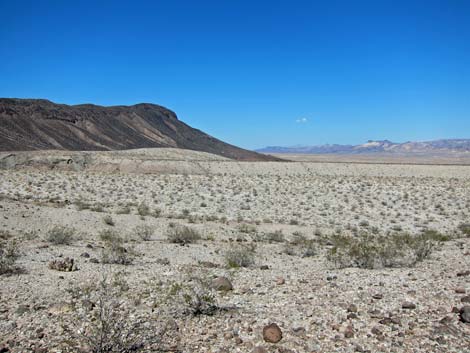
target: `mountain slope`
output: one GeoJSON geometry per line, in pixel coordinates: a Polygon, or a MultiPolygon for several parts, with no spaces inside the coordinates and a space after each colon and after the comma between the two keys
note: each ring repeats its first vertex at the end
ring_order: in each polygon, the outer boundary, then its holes
{"type": "Polygon", "coordinates": [[[331,145],[283,147],[274,146],[258,149],[257,152],[266,153],[280,153],[303,154],[370,154],[379,153],[402,154],[453,154],[470,153],[470,139],[443,139],[434,141],[416,142],[394,143],[388,140],[376,141],[371,140],[364,144],[358,145],[339,145],[335,144],[331,145]]]}
{"type": "Polygon", "coordinates": [[[274,157],[263,155],[227,144],[217,139],[187,125],[178,119],[175,113],[161,106],[150,104],[139,104],[131,106],[119,106],[105,107],[88,104],[71,106],[62,104],[56,104],[46,100],[0,98],[0,150],[7,151],[54,149],[63,150],[119,150],[140,148],[167,147],[186,149],[207,152],[238,160],[277,160],[274,157]]]}

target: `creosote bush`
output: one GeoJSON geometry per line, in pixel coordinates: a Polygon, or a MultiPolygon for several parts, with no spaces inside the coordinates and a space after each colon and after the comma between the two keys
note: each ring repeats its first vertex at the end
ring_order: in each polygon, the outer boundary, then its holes
{"type": "Polygon", "coordinates": [[[45,239],[46,241],[56,245],[68,245],[72,243],[74,239],[75,233],[76,232],[75,228],[65,226],[55,225],[47,233],[45,239]]]}
{"type": "Polygon", "coordinates": [[[198,276],[191,276],[183,282],[173,282],[169,288],[166,298],[166,303],[171,307],[172,315],[180,315],[184,316],[189,315],[197,316],[202,315],[214,315],[219,309],[216,299],[215,292],[211,285],[210,281],[206,278],[198,276]]]}
{"type": "Polygon", "coordinates": [[[14,272],[16,268],[15,265],[16,261],[19,256],[18,245],[16,241],[10,239],[8,240],[4,240],[0,239],[0,275],[9,273],[14,272]]]}
{"type": "Polygon", "coordinates": [[[154,233],[152,227],[151,227],[147,225],[138,225],[140,226],[136,226],[134,230],[135,233],[141,240],[146,241],[150,241],[153,234],[154,233]]]}
{"type": "Polygon", "coordinates": [[[396,267],[404,267],[413,266],[429,257],[435,247],[441,240],[436,240],[437,236],[434,232],[429,233],[425,232],[417,235],[411,235],[407,233],[398,233],[381,236],[364,232],[355,237],[336,234],[331,236],[330,240],[333,245],[327,254],[328,260],[334,263],[338,268],[351,267],[367,268],[396,267]]]}
{"type": "Polygon", "coordinates": [[[289,255],[293,256],[308,257],[314,256],[316,253],[316,248],[315,243],[313,239],[308,239],[306,236],[299,232],[294,232],[292,235],[292,239],[287,243],[285,244],[284,248],[284,252],[289,255]]]}
{"type": "Polygon", "coordinates": [[[167,240],[171,243],[183,244],[187,244],[194,243],[201,239],[201,236],[198,231],[192,228],[185,226],[172,224],[174,225],[169,226],[167,230],[167,240]]]}
{"type": "Polygon", "coordinates": [[[113,264],[128,265],[132,264],[133,260],[135,256],[134,250],[124,245],[125,241],[118,233],[112,230],[104,230],[99,233],[100,239],[105,243],[101,255],[101,262],[107,264],[113,264]]]}
{"type": "Polygon", "coordinates": [[[166,351],[169,338],[177,333],[174,327],[155,315],[136,315],[135,308],[131,305],[131,301],[126,297],[129,287],[126,281],[122,276],[116,275],[109,279],[107,275],[102,274],[101,278],[82,286],[70,288],[68,291],[71,296],[72,313],[69,328],[71,339],[67,341],[76,351],[85,351],[95,353],[109,353],[156,352],[166,351]]]}
{"type": "Polygon", "coordinates": [[[228,267],[232,268],[247,267],[254,265],[255,261],[255,246],[253,243],[249,245],[239,245],[229,250],[225,254],[225,261],[228,267]]]}

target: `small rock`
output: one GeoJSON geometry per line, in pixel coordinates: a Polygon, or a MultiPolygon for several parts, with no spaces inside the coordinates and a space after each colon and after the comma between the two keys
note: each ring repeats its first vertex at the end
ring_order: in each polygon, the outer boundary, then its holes
{"type": "Polygon", "coordinates": [[[354,304],[350,304],[347,309],[347,312],[356,313],[357,313],[358,310],[356,305],[354,304]]]}
{"type": "Polygon", "coordinates": [[[352,326],[347,326],[344,332],[345,339],[346,338],[350,338],[354,337],[354,330],[352,326]]]}
{"type": "Polygon", "coordinates": [[[85,252],[81,254],[80,257],[87,258],[91,257],[90,256],[90,254],[86,252],[85,252]]]}
{"type": "Polygon", "coordinates": [[[411,302],[407,302],[407,301],[403,303],[402,306],[403,309],[414,309],[416,308],[416,304],[415,304],[411,302]]]}
{"type": "Polygon", "coordinates": [[[264,347],[260,346],[255,347],[252,351],[252,353],[267,353],[267,351],[264,347]]]}
{"type": "Polygon", "coordinates": [[[377,293],[373,295],[372,298],[378,300],[379,300],[383,298],[383,294],[379,293],[377,293]]]}
{"type": "Polygon", "coordinates": [[[280,277],[276,279],[276,283],[277,285],[281,285],[285,284],[285,279],[282,277],[280,277]]]}
{"type": "Polygon", "coordinates": [[[261,265],[260,268],[260,270],[268,270],[269,268],[269,266],[267,265],[261,265]]]}
{"type": "Polygon", "coordinates": [[[279,326],[275,323],[271,323],[271,324],[264,327],[263,330],[263,338],[266,342],[273,343],[278,343],[282,338],[282,332],[279,326]]]}
{"type": "Polygon", "coordinates": [[[377,327],[373,327],[371,330],[371,333],[377,336],[378,336],[382,335],[382,331],[377,327]]]}
{"type": "Polygon", "coordinates": [[[95,258],[92,258],[88,261],[91,263],[93,263],[98,264],[99,262],[99,260],[95,258]]]}
{"type": "Polygon", "coordinates": [[[470,295],[469,295],[462,297],[461,300],[462,303],[470,303],[470,295]]]}
{"type": "Polygon", "coordinates": [[[233,288],[232,284],[228,278],[224,277],[220,276],[222,277],[218,277],[212,281],[212,286],[215,290],[222,291],[229,291],[233,289],[233,288]]]}
{"type": "Polygon", "coordinates": [[[457,287],[456,289],[455,287],[455,293],[460,294],[465,294],[466,292],[465,288],[461,287],[457,287]]]}
{"type": "Polygon", "coordinates": [[[470,275],[470,270],[465,270],[467,271],[461,271],[457,273],[457,277],[461,277],[468,276],[470,275]]]}
{"type": "Polygon", "coordinates": [[[459,313],[460,315],[460,320],[465,323],[470,323],[470,306],[466,305],[461,308],[459,313]]]}

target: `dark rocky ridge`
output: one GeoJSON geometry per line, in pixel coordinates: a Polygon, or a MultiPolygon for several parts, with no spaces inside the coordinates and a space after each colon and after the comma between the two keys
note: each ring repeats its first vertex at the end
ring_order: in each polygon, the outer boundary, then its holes
{"type": "Polygon", "coordinates": [[[278,160],[277,158],[242,149],[219,140],[187,125],[178,119],[175,113],[163,107],[157,105],[144,103],[131,106],[116,106],[106,107],[89,104],[71,106],[62,104],[56,104],[47,100],[37,99],[20,99],[0,98],[0,151],[22,151],[55,149],[60,150],[86,151],[101,150],[120,150],[140,148],[167,147],[186,149],[211,153],[238,160],[255,161],[261,160],[265,161],[278,160]]]}

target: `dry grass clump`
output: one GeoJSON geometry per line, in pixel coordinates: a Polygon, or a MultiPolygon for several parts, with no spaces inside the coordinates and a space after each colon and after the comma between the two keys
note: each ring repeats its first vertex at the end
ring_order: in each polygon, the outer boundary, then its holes
{"type": "Polygon", "coordinates": [[[75,228],[66,226],[54,225],[47,233],[45,239],[46,241],[55,245],[68,245],[72,243],[74,239],[76,231],[75,228]]]}
{"type": "Polygon", "coordinates": [[[433,233],[423,233],[416,235],[411,235],[407,233],[398,233],[385,236],[374,235],[369,233],[363,232],[356,237],[346,236],[338,234],[333,235],[330,239],[333,245],[327,254],[328,260],[334,263],[338,268],[351,267],[367,268],[396,267],[404,267],[413,266],[429,257],[437,244],[441,240],[435,240],[439,237],[433,233]]]}
{"type": "Polygon", "coordinates": [[[167,240],[171,243],[182,244],[182,245],[194,243],[201,239],[200,233],[196,230],[187,226],[172,224],[168,227],[167,234],[167,240]]]}
{"type": "Polygon", "coordinates": [[[226,252],[224,260],[228,267],[232,268],[249,267],[255,264],[255,248],[254,243],[250,245],[238,245],[231,249],[226,252]]]}

